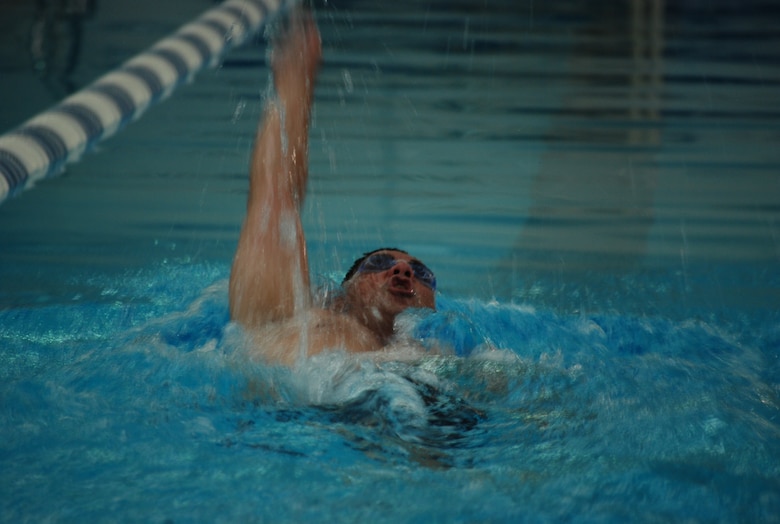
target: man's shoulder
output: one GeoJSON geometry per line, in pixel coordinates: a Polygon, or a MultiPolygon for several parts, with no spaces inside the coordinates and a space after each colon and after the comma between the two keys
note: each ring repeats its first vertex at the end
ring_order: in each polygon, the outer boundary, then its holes
{"type": "Polygon", "coordinates": [[[382,348],[382,343],[376,335],[350,315],[323,308],[313,308],[283,321],[272,323],[253,331],[252,336],[254,343],[252,349],[253,356],[276,362],[291,364],[304,352],[308,357],[326,350],[344,350],[350,352],[360,352],[375,351],[382,348]]]}
{"type": "Polygon", "coordinates": [[[382,348],[382,343],[375,334],[351,315],[336,311],[316,308],[309,311],[306,319],[309,336],[313,343],[311,349],[316,351],[309,353],[313,354],[324,349],[344,349],[350,352],[376,351],[382,348]],[[316,345],[322,346],[317,352],[316,345]]]}

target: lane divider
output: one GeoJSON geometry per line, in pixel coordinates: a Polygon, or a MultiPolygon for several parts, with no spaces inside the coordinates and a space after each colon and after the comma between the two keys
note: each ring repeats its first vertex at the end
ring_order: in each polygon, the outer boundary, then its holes
{"type": "Polygon", "coordinates": [[[33,186],[38,180],[62,173],[66,164],[77,161],[83,153],[100,141],[111,136],[128,123],[139,118],[149,107],[166,98],[181,84],[192,80],[199,71],[216,66],[228,50],[241,44],[257,32],[267,19],[277,11],[284,0],[226,0],[138,55],[48,110],[32,118],[14,130],[0,137],[0,204],[7,198],[33,186]]]}

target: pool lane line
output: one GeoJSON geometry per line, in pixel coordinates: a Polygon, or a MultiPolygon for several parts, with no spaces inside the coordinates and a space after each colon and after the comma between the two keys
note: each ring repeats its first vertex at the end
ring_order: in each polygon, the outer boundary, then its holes
{"type": "Polygon", "coordinates": [[[181,84],[191,81],[200,70],[217,66],[228,50],[242,44],[260,29],[268,18],[278,11],[285,0],[226,0],[126,62],[51,108],[35,116],[17,128],[0,137],[0,202],[32,186],[39,180],[62,173],[67,163],[76,162],[82,155],[100,141],[113,135],[125,125],[137,119],[151,106],[165,99],[181,84]]]}

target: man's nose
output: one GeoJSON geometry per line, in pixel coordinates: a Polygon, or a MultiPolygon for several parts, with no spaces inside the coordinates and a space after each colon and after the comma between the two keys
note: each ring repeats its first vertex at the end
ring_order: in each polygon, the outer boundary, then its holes
{"type": "Polygon", "coordinates": [[[412,269],[408,262],[399,259],[391,269],[391,274],[395,276],[396,275],[404,276],[407,278],[411,278],[413,273],[412,269]]]}

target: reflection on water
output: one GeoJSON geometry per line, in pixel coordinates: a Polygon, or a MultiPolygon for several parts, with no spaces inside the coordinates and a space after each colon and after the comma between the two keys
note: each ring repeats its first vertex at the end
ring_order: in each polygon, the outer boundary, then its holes
{"type": "Polygon", "coordinates": [[[34,71],[46,84],[56,99],[71,93],[78,87],[73,81],[71,76],[78,63],[81,54],[83,25],[84,20],[92,16],[96,8],[97,0],[37,0],[34,18],[31,28],[29,49],[34,71]]]}
{"type": "Polygon", "coordinates": [[[574,35],[574,50],[567,63],[568,87],[554,115],[546,139],[550,144],[542,158],[530,189],[531,204],[527,220],[518,237],[509,264],[527,269],[565,266],[569,264],[610,270],[634,268],[647,254],[646,240],[654,219],[655,186],[658,175],[656,161],[661,144],[662,124],[660,120],[663,85],[663,0],[633,0],[628,3],[589,11],[574,35]]]}
{"type": "MultiPolygon", "coordinates": [[[[705,306],[739,304],[747,289],[763,308],[779,297],[772,287],[758,284],[772,274],[780,253],[776,197],[780,168],[775,93],[780,80],[774,23],[779,14],[760,2],[669,3],[658,0],[541,3],[498,0],[488,2],[370,2],[321,6],[319,13],[326,58],[318,85],[311,150],[311,180],[304,221],[315,274],[341,272],[356,254],[379,245],[405,246],[438,272],[444,294],[538,302],[560,287],[562,297],[549,305],[562,306],[569,288],[597,290],[599,277],[640,281],[644,271],[657,271],[676,293],[658,287],[654,298],[695,296],[695,289],[717,290],[705,306]]],[[[202,77],[69,170],[67,180],[57,180],[0,207],[1,233],[7,267],[56,257],[59,269],[89,263],[111,268],[136,267],[181,258],[230,263],[245,203],[247,157],[266,87],[265,50],[262,43],[232,52],[219,69],[202,77]]],[[[102,4],[89,23],[104,31],[115,28],[100,18],[121,4],[102,4]]],[[[123,40],[137,33],[132,20],[120,24],[123,40]]],[[[148,21],[140,33],[159,28],[148,21]]],[[[99,50],[84,48],[89,57],[99,50]]]]}

